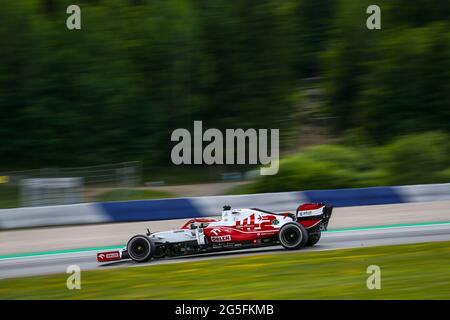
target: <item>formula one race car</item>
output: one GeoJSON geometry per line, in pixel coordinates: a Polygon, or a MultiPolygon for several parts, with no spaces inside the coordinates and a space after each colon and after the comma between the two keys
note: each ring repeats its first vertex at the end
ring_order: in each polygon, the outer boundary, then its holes
{"type": "Polygon", "coordinates": [[[179,230],[166,231],[154,233],[148,232],[144,235],[135,235],[128,242],[126,248],[119,251],[102,252],[97,254],[97,262],[107,262],[124,259],[130,259],[136,262],[144,262],[154,259],[204,253],[224,250],[265,246],[282,245],[285,249],[292,250],[316,244],[320,240],[322,230],[326,230],[333,209],[330,205],[310,203],[300,205],[297,209],[295,214],[290,212],[282,213],[275,213],[255,208],[241,209],[233,209],[229,206],[224,205],[221,220],[202,218],[189,219],[179,230]]]}

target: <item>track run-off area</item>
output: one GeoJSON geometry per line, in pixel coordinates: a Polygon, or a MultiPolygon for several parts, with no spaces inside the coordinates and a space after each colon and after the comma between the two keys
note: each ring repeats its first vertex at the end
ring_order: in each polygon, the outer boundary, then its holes
{"type": "MultiPolygon", "coordinates": [[[[100,264],[96,262],[96,252],[122,248],[131,236],[145,233],[147,227],[153,232],[179,228],[187,219],[117,223],[10,230],[0,232],[0,279],[13,278],[60,273],[65,273],[69,265],[77,265],[83,270],[99,270],[168,264],[223,258],[236,258],[248,255],[275,254],[285,254],[289,252],[279,246],[227,251],[191,256],[153,260],[147,263],[139,264],[126,260],[108,264],[100,264]]],[[[329,224],[329,230],[323,233],[322,238],[314,247],[304,248],[297,252],[306,252],[403,244],[443,241],[450,241],[450,201],[434,201],[397,204],[362,206],[335,208],[329,224]]]]}

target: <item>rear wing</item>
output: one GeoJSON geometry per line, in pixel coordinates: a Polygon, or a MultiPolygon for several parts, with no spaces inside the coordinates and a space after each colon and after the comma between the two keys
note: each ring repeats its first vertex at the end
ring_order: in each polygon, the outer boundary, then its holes
{"type": "Polygon", "coordinates": [[[327,205],[323,203],[306,203],[308,204],[303,204],[298,207],[296,212],[296,216],[297,222],[301,223],[307,229],[318,225],[321,230],[327,230],[328,225],[333,209],[333,205],[327,205]]]}

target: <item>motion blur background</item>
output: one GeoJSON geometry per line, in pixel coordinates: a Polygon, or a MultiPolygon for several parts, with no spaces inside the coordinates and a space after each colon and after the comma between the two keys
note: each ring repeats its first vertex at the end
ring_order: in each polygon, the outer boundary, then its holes
{"type": "Polygon", "coordinates": [[[129,0],[26,0],[16,1],[0,0],[0,208],[42,204],[71,203],[95,200],[116,200],[216,194],[229,194],[450,182],[450,1],[392,0],[387,1],[345,0],[240,0],[169,0],[163,1],[129,0]],[[171,132],[177,128],[192,128],[193,120],[202,120],[205,128],[280,128],[281,162],[279,175],[261,178],[248,174],[252,166],[175,166],[170,162],[171,132]],[[72,3],[81,7],[81,30],[68,31],[66,9],[72,3]],[[47,188],[44,180],[37,181],[50,201],[39,202],[43,196],[28,190],[33,184],[32,178],[76,178],[70,181],[50,180],[62,184],[47,188]],[[366,9],[371,3],[381,7],[381,30],[368,30],[366,9]],[[175,187],[181,184],[224,182],[227,187],[175,187]],[[69,196],[60,194],[65,187],[69,196]],[[58,195],[49,195],[56,188],[58,195]]]}
{"type": "Polygon", "coordinates": [[[450,0],[15,0],[0,0],[0,299],[112,299],[305,299],[324,298],[365,299],[450,299],[450,37],[450,0]],[[256,207],[279,212],[292,211],[304,202],[323,202],[335,206],[329,228],[317,245],[294,254],[277,248],[242,251],[247,257],[228,252],[225,259],[194,257],[178,260],[151,261],[147,267],[135,268],[131,261],[101,267],[95,260],[95,252],[122,248],[132,235],[180,228],[188,218],[219,216],[222,206],[256,207]],[[171,133],[179,127],[193,131],[193,121],[202,120],[204,128],[280,129],[280,169],[277,175],[260,177],[258,165],[174,165],[171,161],[171,133]],[[82,290],[66,290],[67,266],[77,264],[83,271],[82,290]],[[378,265],[383,271],[382,290],[367,290],[367,266],[378,265]],[[381,10],[381,30],[369,30],[366,25],[368,6],[377,4],[381,10]],[[81,7],[81,30],[67,30],[68,5],[81,7]],[[110,201],[173,198],[150,201],[110,201]]]}

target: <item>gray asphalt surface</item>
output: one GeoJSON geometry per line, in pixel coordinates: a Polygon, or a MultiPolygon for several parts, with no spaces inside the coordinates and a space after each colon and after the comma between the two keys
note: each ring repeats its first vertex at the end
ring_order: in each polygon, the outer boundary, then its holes
{"type": "MultiPolygon", "coordinates": [[[[109,246],[126,243],[132,235],[144,233],[147,227],[153,232],[180,228],[188,219],[177,219],[172,220],[101,224],[97,225],[90,225],[55,227],[50,227],[31,229],[0,231],[0,255],[72,249],[109,246]]],[[[435,222],[450,221],[450,201],[436,201],[432,202],[410,203],[349,207],[335,208],[329,224],[329,229],[398,224],[414,224],[426,222],[435,222]]]]}
{"type": "MultiPolygon", "coordinates": [[[[100,270],[110,268],[139,267],[144,266],[197,261],[207,259],[213,259],[229,257],[238,257],[244,255],[269,254],[285,254],[292,251],[286,251],[281,246],[257,248],[242,250],[236,250],[217,253],[205,254],[197,256],[175,258],[159,260],[137,265],[131,261],[120,261],[101,265],[96,262],[96,251],[28,257],[4,259],[0,260],[0,279],[57,273],[65,273],[69,265],[78,265],[82,270],[100,270]]],[[[305,252],[376,246],[404,244],[439,241],[450,241],[450,223],[440,225],[415,226],[375,229],[332,232],[323,233],[322,238],[316,246],[298,251],[305,252]]]]}

